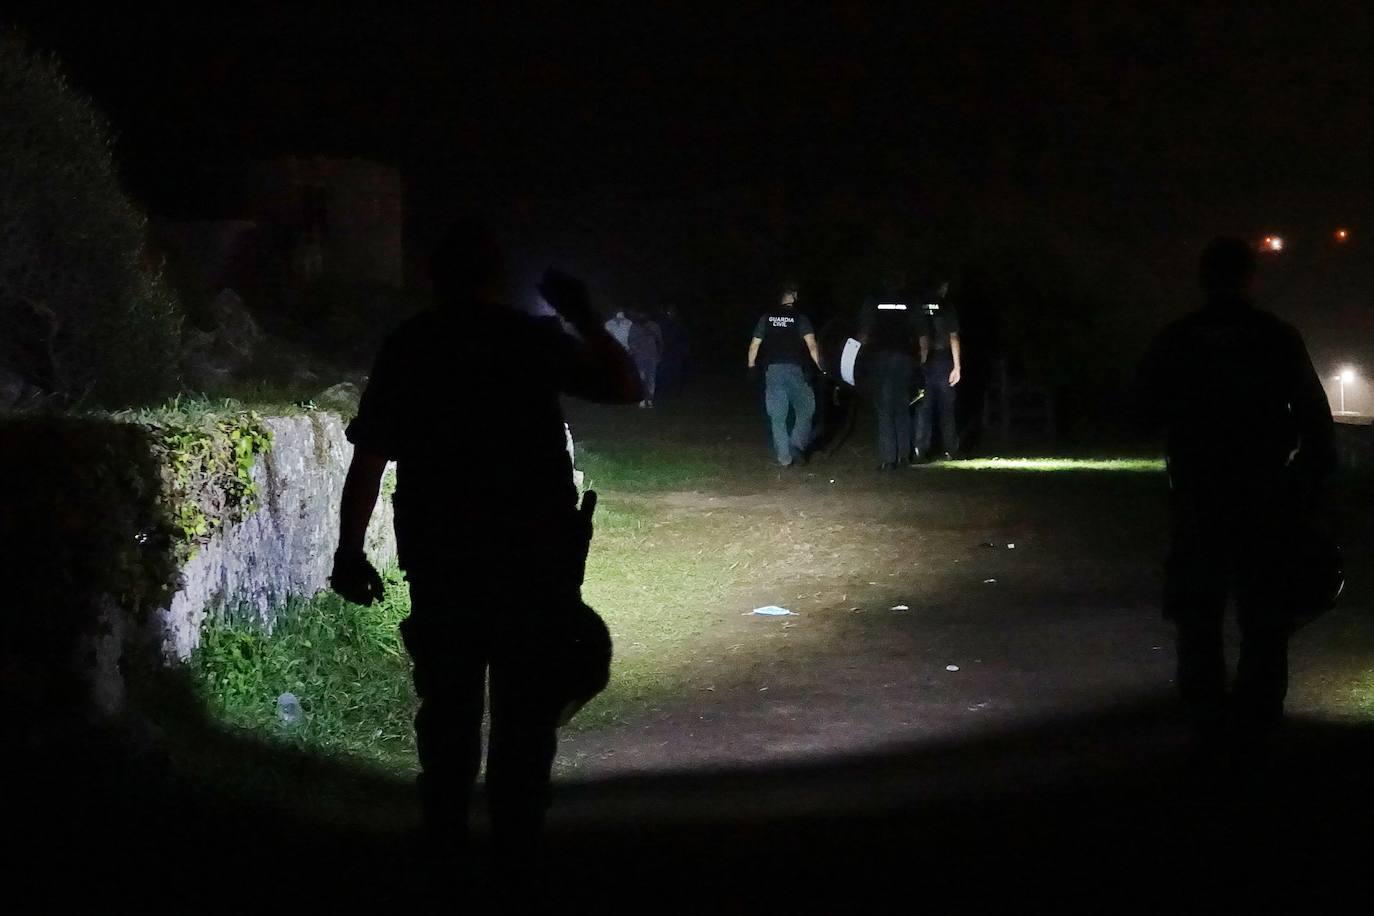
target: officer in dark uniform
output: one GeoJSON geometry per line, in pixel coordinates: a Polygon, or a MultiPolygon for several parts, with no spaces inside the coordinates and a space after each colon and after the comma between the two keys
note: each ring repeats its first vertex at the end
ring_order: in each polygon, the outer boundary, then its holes
{"type": "Polygon", "coordinates": [[[934,421],[938,413],[942,449],[946,458],[958,455],[958,441],[956,407],[956,387],[961,379],[962,357],[958,313],[948,301],[948,283],[941,281],[931,285],[921,307],[925,325],[920,340],[920,357],[926,392],[917,409],[913,462],[930,461],[934,421]]]}
{"type": "Polygon", "coordinates": [[[871,382],[877,417],[877,445],[880,470],[892,470],[908,460],[912,441],[912,421],[910,403],[910,391],[914,375],[921,317],[904,290],[906,278],[897,271],[885,278],[883,295],[866,303],[861,316],[859,340],[863,347],[861,353],[871,382]]]}
{"type": "Polygon", "coordinates": [[[765,405],[770,420],[774,450],[778,464],[785,467],[806,461],[815,409],[815,394],[808,377],[814,371],[820,371],[820,357],[814,329],[809,318],[796,309],[797,291],[795,284],[785,284],[778,307],[763,313],[756,324],[748,353],[748,368],[752,376],[763,368],[765,381],[765,405]],[[789,415],[793,423],[789,430],[789,415]]]}
{"type": "Polygon", "coordinates": [[[1249,245],[1240,239],[1218,238],[1202,254],[1200,274],[1205,306],[1166,327],[1149,350],[1141,372],[1142,398],[1150,421],[1165,430],[1171,491],[1172,545],[1166,568],[1165,614],[1177,624],[1178,689],[1190,713],[1203,754],[1229,748],[1244,763],[1260,750],[1281,716],[1288,683],[1287,648],[1293,610],[1291,583],[1304,572],[1294,558],[1301,553],[1297,540],[1320,483],[1334,465],[1332,418],[1328,401],[1297,330],[1255,306],[1251,295],[1257,259],[1249,245]],[[1235,592],[1241,643],[1234,689],[1228,694],[1223,638],[1224,609],[1228,593],[1235,592]]]}
{"type": "Polygon", "coordinates": [[[543,821],[561,704],[558,659],[541,650],[545,634],[555,628],[577,594],[590,533],[578,511],[559,396],[565,393],[607,403],[634,403],[643,397],[635,366],[625,349],[606,331],[580,283],[550,271],[539,291],[579,336],[564,334],[556,318],[535,319],[509,308],[502,252],[482,226],[453,228],[430,262],[438,306],[407,321],[384,342],[347,438],[356,446],[343,490],[339,543],[330,582],[349,601],[367,604],[381,596],[381,581],[364,554],[364,538],[387,460],[396,460],[395,525],[400,561],[410,585],[411,613],[401,628],[421,703],[414,722],[421,772],[418,782],[428,839],[441,850],[460,849],[465,841],[470,793],[479,769],[486,681],[490,678],[491,727],[487,761],[487,788],[495,845],[508,863],[522,863],[543,821]],[[455,367],[481,385],[481,398],[456,400],[451,395],[455,367]]]}

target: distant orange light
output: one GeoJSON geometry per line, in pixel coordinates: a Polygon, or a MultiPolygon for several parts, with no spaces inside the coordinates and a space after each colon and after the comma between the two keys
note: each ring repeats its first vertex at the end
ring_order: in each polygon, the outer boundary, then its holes
{"type": "Polygon", "coordinates": [[[1261,246],[1264,251],[1277,252],[1282,250],[1284,246],[1284,241],[1280,236],[1271,235],[1265,237],[1262,241],[1261,246]]]}
{"type": "Polygon", "coordinates": [[[1338,242],[1344,242],[1348,240],[1349,236],[1348,230],[1342,228],[1336,230],[1334,234],[1335,240],[1338,242]]]}

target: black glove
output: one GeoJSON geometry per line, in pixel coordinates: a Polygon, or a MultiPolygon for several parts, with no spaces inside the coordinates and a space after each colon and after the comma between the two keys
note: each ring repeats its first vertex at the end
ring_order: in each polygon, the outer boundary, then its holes
{"type": "Polygon", "coordinates": [[[363,553],[339,552],[335,554],[333,569],[329,579],[331,588],[348,602],[361,605],[369,605],[381,599],[384,593],[384,588],[381,576],[363,553]]]}

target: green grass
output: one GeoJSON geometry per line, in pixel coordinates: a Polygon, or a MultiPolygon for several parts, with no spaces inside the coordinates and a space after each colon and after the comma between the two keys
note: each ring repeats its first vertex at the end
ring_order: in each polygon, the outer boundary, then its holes
{"type": "Polygon", "coordinates": [[[1366,718],[1374,719],[1374,671],[1370,671],[1368,675],[1352,690],[1354,704],[1366,718]]]}
{"type": "Polygon", "coordinates": [[[223,723],[299,747],[362,758],[389,767],[409,767],[415,758],[412,725],[415,701],[410,682],[410,664],[399,637],[398,626],[410,609],[404,581],[389,576],[384,600],[368,608],[350,604],[329,591],[286,608],[270,636],[255,622],[230,619],[210,623],[203,632],[201,645],[190,665],[208,712],[223,723]],[[276,698],[288,691],[299,697],[304,714],[301,723],[288,729],[277,720],[276,698]]]}
{"type": "Polygon", "coordinates": [[[1009,458],[965,459],[940,463],[937,467],[953,470],[1023,472],[1037,473],[1046,472],[1112,472],[1153,473],[1164,472],[1164,462],[1159,459],[1125,458],[1103,459],[1070,458],[1064,457],[1009,458]]]}
{"type": "MultiPolygon", "coordinates": [[[[409,612],[409,595],[400,576],[389,576],[385,600],[369,608],[350,604],[330,592],[287,607],[270,636],[256,622],[223,618],[208,625],[190,665],[202,702],[212,719],[255,737],[330,756],[358,759],[398,772],[416,766],[412,722],[416,702],[410,682],[410,664],[396,628],[409,612]],[[300,698],[304,714],[301,724],[286,729],[277,719],[276,699],[287,690],[300,698]]],[[[691,650],[709,620],[701,609],[713,607],[733,573],[717,564],[702,563],[702,522],[667,526],[656,510],[612,498],[604,499],[596,515],[596,536],[589,560],[584,598],[607,620],[616,648],[611,685],[580,713],[569,727],[575,733],[621,722],[676,693],[692,657],[691,650]]]]}
{"type": "Polygon", "coordinates": [[[684,447],[643,443],[617,443],[613,450],[603,450],[593,441],[590,445],[577,444],[577,465],[586,474],[586,484],[589,488],[612,490],[625,493],[664,491],[695,487],[706,481],[719,480],[726,468],[725,460],[716,450],[701,446],[684,447]]]}
{"type": "Polygon", "coordinates": [[[675,695],[693,658],[693,651],[724,591],[728,589],[736,575],[725,564],[709,562],[703,555],[713,540],[703,521],[665,523],[657,511],[607,500],[598,511],[596,536],[588,560],[584,599],[605,618],[616,646],[612,680],[606,691],[584,709],[573,723],[575,729],[588,730],[627,719],[635,712],[675,695]]]}
{"type": "Polygon", "coordinates": [[[315,409],[305,401],[292,401],[283,393],[261,389],[256,396],[238,397],[211,397],[199,394],[182,394],[158,406],[138,408],[115,412],[114,418],[136,422],[147,422],[170,419],[180,419],[194,421],[252,411],[264,416],[295,416],[315,409]]]}

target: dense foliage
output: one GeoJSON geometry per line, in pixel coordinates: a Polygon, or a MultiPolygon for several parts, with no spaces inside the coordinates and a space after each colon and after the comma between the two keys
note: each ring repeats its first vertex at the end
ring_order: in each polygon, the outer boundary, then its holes
{"type": "Polygon", "coordinates": [[[0,37],[0,197],[0,364],[60,401],[115,406],[154,402],[168,396],[177,384],[182,310],[161,275],[141,264],[146,220],[120,188],[109,128],[91,101],[73,88],[53,58],[33,52],[15,38],[0,37]]]}
{"type": "Polygon", "coordinates": [[[118,418],[135,423],[148,431],[148,445],[159,468],[162,498],[177,537],[173,546],[177,559],[183,562],[215,531],[230,523],[242,520],[257,507],[257,489],[251,474],[256,457],[271,448],[271,436],[257,413],[227,401],[217,405],[176,400],[159,409],[119,413],[118,418]]]}

